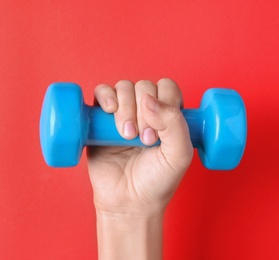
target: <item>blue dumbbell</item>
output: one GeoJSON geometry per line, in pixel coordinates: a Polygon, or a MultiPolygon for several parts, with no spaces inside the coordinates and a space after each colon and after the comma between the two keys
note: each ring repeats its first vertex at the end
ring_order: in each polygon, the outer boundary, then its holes
{"type": "MultiPolygon", "coordinates": [[[[114,120],[114,115],[106,113],[99,107],[89,106],[84,103],[82,91],[80,87],[73,83],[54,83],[49,86],[45,95],[40,120],[40,138],[43,155],[46,162],[49,166],[56,167],[69,167],[77,165],[81,156],[84,146],[144,146],[138,137],[132,140],[127,140],[121,137],[116,128],[114,120]]],[[[194,147],[198,149],[200,158],[204,166],[209,169],[216,170],[229,170],[235,168],[239,163],[243,155],[246,143],[246,139],[247,127],[245,106],[241,97],[236,91],[229,89],[213,88],[206,91],[202,99],[200,109],[183,109],[182,112],[189,127],[191,140],[194,147]]],[[[154,145],[159,145],[159,141],[154,145]]]]}

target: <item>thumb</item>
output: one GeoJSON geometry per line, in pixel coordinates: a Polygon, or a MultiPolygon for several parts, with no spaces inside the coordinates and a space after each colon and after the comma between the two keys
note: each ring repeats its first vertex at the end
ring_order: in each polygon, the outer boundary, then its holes
{"type": "Polygon", "coordinates": [[[184,118],[182,113],[178,107],[168,105],[151,96],[147,94],[142,97],[141,103],[141,107],[143,114],[144,119],[147,123],[151,127],[158,132],[158,135],[161,141],[160,149],[167,163],[175,170],[182,171],[184,172],[189,166],[191,162],[193,155],[193,147],[191,142],[190,137],[188,126],[184,118]]]}

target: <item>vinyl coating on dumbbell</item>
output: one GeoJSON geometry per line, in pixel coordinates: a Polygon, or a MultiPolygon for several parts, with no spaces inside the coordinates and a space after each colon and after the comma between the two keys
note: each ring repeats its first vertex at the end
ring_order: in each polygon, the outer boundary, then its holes
{"type": "MultiPolygon", "coordinates": [[[[88,145],[95,146],[145,146],[138,137],[132,140],[127,140],[121,137],[116,128],[113,114],[106,113],[99,107],[85,105],[81,88],[77,84],[71,83],[53,83],[48,88],[44,98],[41,114],[40,123],[40,138],[43,155],[46,162],[49,166],[56,167],[69,167],[77,165],[79,161],[84,147],[88,145]]],[[[229,170],[235,168],[241,160],[245,149],[247,132],[246,113],[244,102],[239,94],[235,91],[230,89],[213,88],[206,91],[203,96],[199,109],[181,109],[183,115],[188,124],[192,143],[195,148],[198,148],[200,158],[204,166],[213,170],[229,170]]],[[[159,141],[154,145],[160,145],[159,141]]]]}

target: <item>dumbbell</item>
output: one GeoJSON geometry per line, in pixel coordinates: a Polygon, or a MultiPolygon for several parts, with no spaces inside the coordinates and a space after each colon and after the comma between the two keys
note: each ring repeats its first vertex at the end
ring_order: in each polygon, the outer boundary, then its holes
{"type": "MultiPolygon", "coordinates": [[[[99,107],[86,105],[84,102],[82,91],[78,85],[73,83],[53,83],[48,88],[45,95],[42,108],[40,120],[40,139],[43,155],[46,162],[49,166],[56,167],[71,167],[77,165],[81,156],[84,146],[144,146],[139,137],[132,140],[127,140],[121,137],[116,128],[113,114],[106,113],[99,107]]],[[[213,88],[206,91],[202,98],[201,104],[199,109],[181,109],[183,115],[188,124],[193,147],[197,148],[202,163],[206,168],[214,170],[229,170],[235,168],[239,163],[243,155],[246,143],[247,127],[245,105],[240,95],[236,91],[229,89],[213,88]]],[[[160,145],[159,141],[154,145],[160,145]]]]}

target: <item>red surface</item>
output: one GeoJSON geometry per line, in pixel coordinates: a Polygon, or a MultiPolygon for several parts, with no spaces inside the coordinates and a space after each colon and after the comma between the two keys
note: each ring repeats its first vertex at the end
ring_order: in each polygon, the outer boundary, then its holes
{"type": "Polygon", "coordinates": [[[215,86],[233,88],[240,92],[246,102],[249,126],[247,150],[240,166],[232,172],[211,172],[204,169],[196,156],[192,165],[168,209],[165,224],[165,241],[164,250],[165,260],[204,259],[279,259],[279,206],[278,141],[279,121],[278,116],[279,72],[279,4],[277,0],[192,1],[188,0],[172,1],[161,0],[141,1],[118,1],[98,0],[68,1],[2,0],[0,6],[0,207],[0,260],[25,259],[56,260],[97,259],[95,220],[91,189],[84,156],[78,167],[71,169],[53,169],[46,166],[41,155],[38,134],[38,124],[42,100],[47,86],[53,81],[75,81],[84,88],[86,102],[92,102],[94,85],[103,82],[113,84],[120,79],[128,78],[132,80],[149,79],[156,81],[162,77],[170,77],[176,80],[183,89],[185,107],[197,107],[203,93],[207,88],[215,86]]]}

